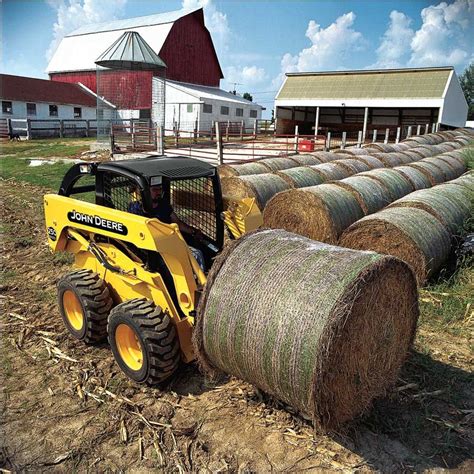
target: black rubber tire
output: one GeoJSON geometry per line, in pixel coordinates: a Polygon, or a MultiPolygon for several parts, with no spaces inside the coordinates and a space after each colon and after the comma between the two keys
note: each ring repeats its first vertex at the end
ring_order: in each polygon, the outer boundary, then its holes
{"type": "Polygon", "coordinates": [[[181,358],[179,340],[177,336],[176,329],[169,316],[149,300],[143,298],[130,300],[118,305],[111,311],[108,321],[108,333],[109,343],[115,359],[122,371],[131,379],[137,383],[153,386],[159,384],[169,378],[177,369],[181,358]],[[116,344],[115,332],[119,324],[125,324],[131,327],[140,341],[143,357],[142,367],[138,370],[133,370],[123,361],[116,344]]]}
{"type": "Polygon", "coordinates": [[[66,327],[73,337],[88,344],[92,344],[100,342],[106,339],[107,333],[107,319],[113,303],[109,290],[104,281],[100,278],[98,274],[89,270],[79,270],[67,274],[62,277],[57,284],[58,292],[58,300],[61,316],[66,327]],[[81,306],[84,322],[80,330],[76,330],[70,323],[65,313],[63,302],[63,295],[68,289],[76,295],[81,306]]]}

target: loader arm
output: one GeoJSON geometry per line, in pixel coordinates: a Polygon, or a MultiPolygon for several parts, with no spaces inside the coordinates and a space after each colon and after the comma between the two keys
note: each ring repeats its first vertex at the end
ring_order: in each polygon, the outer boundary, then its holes
{"type": "Polygon", "coordinates": [[[234,239],[238,239],[247,233],[257,229],[262,226],[263,222],[262,214],[257,205],[254,198],[244,198],[238,201],[230,201],[228,205],[227,210],[223,212],[224,223],[234,239]]]}

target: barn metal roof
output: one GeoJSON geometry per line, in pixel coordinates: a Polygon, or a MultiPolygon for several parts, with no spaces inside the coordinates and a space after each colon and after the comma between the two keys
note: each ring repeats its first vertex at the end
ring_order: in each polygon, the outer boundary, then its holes
{"type": "Polygon", "coordinates": [[[342,71],[299,73],[287,73],[285,82],[277,95],[276,100],[294,99],[312,99],[335,100],[356,99],[442,99],[453,68],[448,66],[440,68],[425,68],[380,70],[342,71]]]}
{"type": "Polygon", "coordinates": [[[201,9],[201,7],[196,9],[183,9],[175,11],[156,14],[132,18],[92,24],[83,26],[75,30],[66,36],[67,37],[89,34],[93,34],[101,32],[130,29],[140,27],[172,23],[183,17],[195,12],[201,9]]]}
{"type": "Polygon", "coordinates": [[[0,74],[0,98],[8,100],[14,100],[34,103],[39,102],[44,102],[52,104],[58,104],[77,105],[91,107],[96,107],[96,97],[92,94],[90,94],[77,84],[73,84],[13,75],[0,74]]]}
{"type": "Polygon", "coordinates": [[[166,64],[161,59],[158,55],[138,33],[134,31],[127,31],[119,38],[105,51],[97,59],[95,63],[100,66],[115,69],[139,70],[148,69],[161,69],[166,68],[166,64]]]}

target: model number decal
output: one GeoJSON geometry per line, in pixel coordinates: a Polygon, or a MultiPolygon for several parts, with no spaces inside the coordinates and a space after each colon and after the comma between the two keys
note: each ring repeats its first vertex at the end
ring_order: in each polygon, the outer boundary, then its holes
{"type": "Polygon", "coordinates": [[[68,213],[68,217],[69,221],[82,224],[122,235],[127,235],[128,231],[127,227],[122,223],[103,218],[99,216],[81,213],[74,210],[68,213]]]}

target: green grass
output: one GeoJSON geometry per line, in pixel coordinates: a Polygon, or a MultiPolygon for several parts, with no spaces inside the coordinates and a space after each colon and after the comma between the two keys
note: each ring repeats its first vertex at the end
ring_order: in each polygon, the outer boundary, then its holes
{"type": "Polygon", "coordinates": [[[464,157],[466,158],[466,162],[467,168],[471,170],[474,169],[474,141],[469,143],[469,148],[464,149],[464,157]]]}
{"type": "Polygon", "coordinates": [[[81,153],[90,149],[90,145],[95,139],[93,138],[73,139],[62,138],[64,139],[52,139],[32,140],[16,142],[15,141],[2,143],[0,150],[2,155],[12,155],[29,158],[40,157],[75,157],[81,153]]]}

